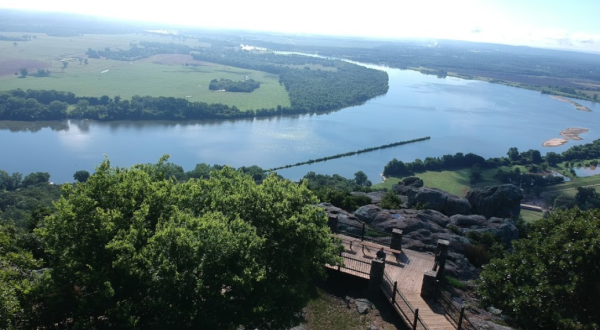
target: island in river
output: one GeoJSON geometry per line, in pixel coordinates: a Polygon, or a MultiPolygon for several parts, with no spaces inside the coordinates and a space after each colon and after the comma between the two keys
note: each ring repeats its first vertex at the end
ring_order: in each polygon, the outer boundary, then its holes
{"type": "Polygon", "coordinates": [[[544,147],[555,147],[560,146],[568,142],[568,140],[584,140],[578,135],[589,132],[589,129],[583,128],[568,128],[561,131],[559,134],[565,138],[554,138],[546,141],[541,145],[544,147]]]}

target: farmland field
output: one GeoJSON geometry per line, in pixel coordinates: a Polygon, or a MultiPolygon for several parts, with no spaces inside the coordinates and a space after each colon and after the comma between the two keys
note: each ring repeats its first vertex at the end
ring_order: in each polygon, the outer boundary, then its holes
{"type": "Polygon", "coordinates": [[[73,92],[79,96],[120,96],[127,99],[135,95],[169,96],[210,103],[221,103],[240,108],[241,110],[290,106],[289,98],[284,87],[279,84],[278,76],[264,72],[242,69],[210,63],[195,61],[188,55],[175,54],[154,56],[141,60],[132,62],[89,58],[87,64],[79,59],[87,58],[85,52],[88,48],[97,49],[128,49],[131,43],[138,43],[144,41],[185,44],[192,47],[206,47],[210,45],[191,39],[185,41],[167,36],[136,34],[122,35],[89,35],[74,37],[53,37],[36,33],[36,38],[26,42],[18,42],[16,46],[10,41],[0,41],[0,75],[0,90],[8,90],[17,88],[28,89],[50,89],[73,92]],[[261,87],[251,93],[233,93],[208,91],[209,80],[223,78],[237,81],[247,78],[253,79],[261,83],[261,87]],[[13,73],[20,71],[19,64],[29,70],[28,78],[20,78],[13,73]],[[35,77],[36,69],[47,69],[51,72],[49,77],[35,77]],[[63,69],[63,62],[68,62],[67,67],[63,69]]]}

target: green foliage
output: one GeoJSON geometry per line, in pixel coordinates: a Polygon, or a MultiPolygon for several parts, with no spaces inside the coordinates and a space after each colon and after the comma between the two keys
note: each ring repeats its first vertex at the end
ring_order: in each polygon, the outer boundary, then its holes
{"type": "Polygon", "coordinates": [[[230,92],[242,92],[249,93],[260,87],[260,83],[252,79],[249,79],[235,82],[229,79],[220,78],[219,80],[215,79],[211,80],[209,86],[209,90],[217,91],[222,90],[230,92]]]}
{"type": "Polygon", "coordinates": [[[26,311],[31,309],[31,292],[37,279],[32,270],[39,268],[41,263],[33,258],[32,254],[19,248],[17,240],[17,229],[14,227],[3,222],[0,222],[0,328],[5,329],[17,329],[21,326],[28,316],[26,311]]]}
{"type": "Polygon", "coordinates": [[[598,209],[588,211],[573,210],[554,212],[549,218],[539,220],[531,224],[532,227],[528,238],[514,243],[514,252],[501,259],[496,259],[484,267],[478,289],[484,304],[500,308],[506,314],[514,318],[516,323],[527,329],[597,329],[600,325],[600,303],[597,298],[600,293],[598,282],[600,275],[600,212],[598,209]]]}
{"type": "Polygon", "coordinates": [[[30,216],[30,212],[37,209],[45,207],[51,207],[53,202],[59,199],[60,193],[60,186],[54,185],[47,183],[26,186],[17,190],[8,191],[0,191],[0,220],[15,224],[18,228],[24,228],[28,226],[27,222],[30,216]]]}
{"type": "Polygon", "coordinates": [[[86,182],[90,175],[91,174],[87,171],[83,170],[79,170],[74,173],[73,177],[76,181],[81,182],[86,182]]]}
{"type": "Polygon", "coordinates": [[[290,328],[299,318],[300,312],[308,300],[308,288],[313,277],[324,272],[323,263],[337,263],[337,249],[331,242],[324,212],[313,205],[317,200],[305,185],[281,180],[271,174],[258,186],[251,177],[229,168],[211,172],[208,180],[192,180],[181,183],[165,178],[165,158],[156,165],[138,165],[130,169],[111,168],[108,159],[101,164],[85,183],[64,186],[63,196],[56,205],[57,211],[46,219],[45,225],[37,230],[43,239],[51,264],[49,291],[52,295],[43,312],[44,326],[72,319],[75,328],[97,328],[102,327],[140,329],[187,328],[222,329],[252,328],[271,329],[290,328]]]}
{"type": "Polygon", "coordinates": [[[379,206],[384,209],[400,209],[400,206],[402,202],[400,198],[394,191],[390,190],[388,190],[384,195],[381,200],[379,206]]]}
{"type": "Polygon", "coordinates": [[[453,287],[461,290],[465,290],[466,289],[466,285],[464,283],[457,279],[451,276],[445,276],[444,278],[447,284],[448,284],[453,287]]]}

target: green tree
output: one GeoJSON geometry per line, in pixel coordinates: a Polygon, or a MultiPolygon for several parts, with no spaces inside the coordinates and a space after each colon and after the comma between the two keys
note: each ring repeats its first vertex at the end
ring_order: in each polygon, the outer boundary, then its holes
{"type": "Polygon", "coordinates": [[[558,154],[554,152],[548,152],[545,157],[546,159],[546,160],[550,166],[556,166],[557,163],[561,161],[561,156],[558,154]]]}
{"type": "Polygon", "coordinates": [[[511,147],[507,153],[509,160],[513,161],[517,161],[519,158],[519,153],[518,148],[514,147],[511,147]]]}
{"type": "Polygon", "coordinates": [[[20,72],[20,77],[23,78],[27,77],[28,73],[28,70],[26,68],[22,68],[18,71],[20,72]]]}
{"type": "Polygon", "coordinates": [[[3,222],[0,222],[0,328],[5,329],[18,329],[17,325],[22,325],[26,317],[26,310],[31,310],[29,302],[31,302],[30,293],[35,284],[36,279],[32,271],[40,266],[39,261],[35,260],[30,252],[24,251],[18,247],[17,229],[14,227],[3,222]]]}
{"type": "Polygon", "coordinates": [[[36,173],[31,173],[26,176],[25,177],[21,183],[22,187],[27,187],[33,185],[39,184],[48,183],[50,178],[50,174],[46,172],[34,172],[36,173]]]}
{"type": "Polygon", "coordinates": [[[482,172],[481,168],[479,164],[474,164],[471,168],[469,173],[470,183],[473,184],[479,182],[483,179],[482,172]]]}
{"type": "Polygon", "coordinates": [[[600,211],[596,209],[588,211],[573,209],[566,211],[558,211],[546,219],[542,219],[532,223],[529,233],[529,237],[514,243],[514,252],[503,259],[495,259],[483,269],[478,289],[484,303],[501,309],[506,314],[514,318],[516,323],[526,329],[597,329],[600,325],[600,287],[598,279],[600,275],[600,211]]]}
{"type": "Polygon", "coordinates": [[[371,186],[372,184],[370,180],[368,180],[368,178],[366,174],[362,171],[359,171],[354,174],[354,179],[355,183],[361,186],[371,186]]]}
{"type": "Polygon", "coordinates": [[[208,180],[191,180],[181,183],[166,177],[165,157],[156,165],[137,165],[130,169],[111,168],[108,160],[104,161],[84,184],[64,185],[63,196],[56,204],[56,213],[46,218],[45,226],[37,230],[42,237],[51,260],[52,302],[47,304],[48,313],[45,322],[49,324],[71,319],[75,328],[96,328],[103,327],[138,329],[189,328],[210,329],[278,329],[289,328],[299,320],[301,310],[309,298],[310,279],[324,272],[324,263],[338,263],[338,247],[331,243],[324,210],[311,205],[318,201],[305,185],[279,179],[272,174],[258,186],[251,177],[229,168],[211,172],[208,180]]]}
{"type": "Polygon", "coordinates": [[[74,173],[73,177],[76,181],[81,182],[86,182],[88,179],[90,175],[91,174],[87,171],[83,170],[79,170],[74,173]]]}

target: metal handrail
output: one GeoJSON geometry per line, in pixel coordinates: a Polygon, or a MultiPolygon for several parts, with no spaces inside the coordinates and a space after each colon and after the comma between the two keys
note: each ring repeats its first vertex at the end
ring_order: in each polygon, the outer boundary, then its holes
{"type": "Polygon", "coordinates": [[[477,330],[464,313],[464,306],[460,309],[453,303],[451,298],[447,294],[443,292],[438,288],[437,291],[437,300],[440,305],[446,312],[454,323],[455,327],[459,330],[477,330]]]}
{"type": "Polygon", "coordinates": [[[390,244],[392,235],[390,233],[369,227],[364,223],[360,226],[344,222],[338,222],[337,227],[337,232],[343,233],[344,235],[361,239],[361,241],[369,241],[375,243],[381,244],[388,245],[390,244]],[[353,230],[347,230],[346,228],[355,229],[353,230]],[[372,236],[375,234],[377,236],[372,236]]]}
{"type": "Polygon", "coordinates": [[[412,327],[414,329],[429,330],[427,326],[423,322],[423,321],[418,314],[418,309],[413,309],[411,305],[397,288],[397,282],[392,283],[391,279],[384,272],[383,281],[381,288],[387,292],[391,298],[391,303],[396,306],[398,310],[402,313],[405,319],[409,323],[413,322],[412,327]],[[405,308],[401,307],[405,306],[405,308]],[[408,310],[407,312],[406,307],[408,310]]]}

